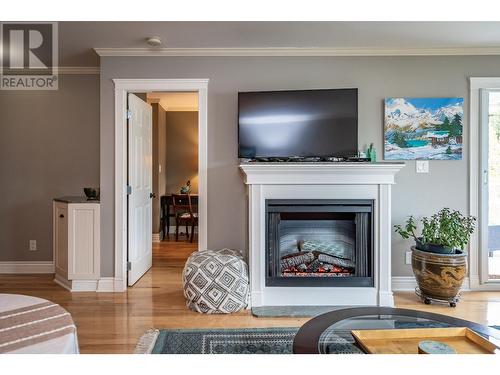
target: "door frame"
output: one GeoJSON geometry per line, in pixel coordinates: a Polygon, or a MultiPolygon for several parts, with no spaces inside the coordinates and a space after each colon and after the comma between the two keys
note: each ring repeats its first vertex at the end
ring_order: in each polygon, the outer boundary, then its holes
{"type": "Polygon", "coordinates": [[[128,234],[127,221],[127,170],[128,166],[127,159],[127,94],[131,92],[138,93],[145,93],[155,91],[197,91],[199,104],[198,113],[198,194],[199,198],[198,209],[199,213],[198,234],[198,250],[207,249],[207,199],[208,195],[207,182],[207,158],[208,154],[207,129],[207,118],[208,112],[207,99],[209,79],[113,79],[114,86],[115,128],[115,151],[114,226],[115,258],[115,275],[114,290],[118,292],[127,291],[127,238],[128,234]]]}
{"type": "Polygon", "coordinates": [[[470,174],[469,183],[469,210],[470,214],[478,218],[478,226],[471,236],[469,248],[470,267],[469,272],[471,290],[500,290],[500,283],[494,282],[484,282],[481,274],[485,272],[484,253],[488,251],[482,248],[482,244],[487,231],[481,219],[484,211],[482,196],[484,193],[484,185],[482,182],[482,153],[484,152],[481,139],[482,135],[481,129],[482,119],[484,115],[484,99],[483,90],[496,90],[500,89],[500,77],[469,77],[470,97],[469,146],[469,170],[470,174]]]}

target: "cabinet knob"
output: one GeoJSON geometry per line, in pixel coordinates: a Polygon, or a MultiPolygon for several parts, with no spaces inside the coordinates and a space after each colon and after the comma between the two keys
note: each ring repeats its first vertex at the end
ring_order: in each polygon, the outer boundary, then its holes
{"type": "Polygon", "coordinates": [[[60,213],[59,218],[64,218],[64,216],[65,215],[61,214],[60,213]]]}

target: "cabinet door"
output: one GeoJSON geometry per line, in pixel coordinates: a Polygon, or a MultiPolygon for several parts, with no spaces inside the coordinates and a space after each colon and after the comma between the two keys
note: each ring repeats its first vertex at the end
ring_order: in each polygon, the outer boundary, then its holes
{"type": "Polygon", "coordinates": [[[68,226],[69,240],[68,263],[68,279],[98,279],[100,274],[99,269],[100,258],[99,245],[100,240],[99,221],[99,208],[97,204],[71,204],[69,210],[69,221],[68,226]]]}
{"type": "Polygon", "coordinates": [[[65,278],[67,278],[68,273],[68,209],[66,204],[55,201],[53,211],[53,221],[54,239],[53,237],[54,244],[55,272],[65,278]]]}

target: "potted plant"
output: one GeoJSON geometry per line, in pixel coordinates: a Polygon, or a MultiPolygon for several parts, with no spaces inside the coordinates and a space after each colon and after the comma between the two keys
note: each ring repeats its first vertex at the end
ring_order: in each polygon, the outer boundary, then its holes
{"type": "Polygon", "coordinates": [[[428,305],[432,299],[448,301],[454,308],[458,299],[458,294],[467,272],[467,254],[464,249],[468,243],[471,235],[474,231],[476,218],[471,216],[464,216],[458,211],[444,208],[432,216],[422,218],[422,227],[421,234],[417,236],[417,222],[412,215],[407,220],[405,226],[395,225],[395,231],[405,239],[412,237],[415,241],[415,246],[411,246],[412,254],[412,267],[418,286],[418,291],[423,300],[428,305]]]}

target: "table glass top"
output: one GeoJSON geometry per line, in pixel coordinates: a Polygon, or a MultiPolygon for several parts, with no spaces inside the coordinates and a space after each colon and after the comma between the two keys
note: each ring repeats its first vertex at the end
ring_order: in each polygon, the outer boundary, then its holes
{"type": "MultiPolygon", "coordinates": [[[[363,353],[356,345],[354,339],[351,334],[351,330],[364,329],[400,329],[423,328],[433,328],[450,327],[454,325],[434,320],[411,316],[393,315],[366,315],[364,316],[358,316],[342,320],[330,325],[321,335],[318,341],[318,352],[324,354],[358,354],[363,353]]],[[[498,345],[500,340],[489,338],[498,345]]]]}

